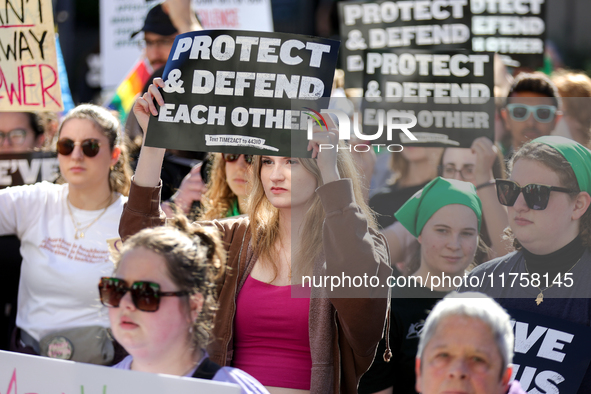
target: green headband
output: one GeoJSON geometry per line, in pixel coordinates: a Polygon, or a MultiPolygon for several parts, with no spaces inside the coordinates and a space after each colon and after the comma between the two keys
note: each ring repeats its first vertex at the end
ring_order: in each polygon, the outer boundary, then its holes
{"type": "Polygon", "coordinates": [[[448,205],[457,204],[465,205],[474,211],[478,220],[478,229],[480,232],[482,213],[482,206],[473,184],[452,179],[446,179],[438,177],[429,183],[406,202],[394,215],[401,223],[413,236],[418,237],[428,220],[441,208],[448,205]]]}
{"type": "Polygon", "coordinates": [[[544,136],[531,141],[544,144],[553,148],[559,152],[570,164],[575,174],[580,190],[591,193],[591,151],[575,141],[564,137],[556,136],[544,136]]]}

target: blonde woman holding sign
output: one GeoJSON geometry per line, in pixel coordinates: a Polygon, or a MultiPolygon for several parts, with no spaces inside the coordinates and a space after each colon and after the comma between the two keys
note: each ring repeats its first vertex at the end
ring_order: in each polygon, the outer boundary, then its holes
{"type": "Polygon", "coordinates": [[[60,185],[43,182],[32,185],[8,188],[0,191],[0,235],[16,234],[21,241],[20,251],[23,258],[18,297],[17,328],[11,346],[11,350],[108,365],[113,360],[113,347],[106,331],[109,324],[105,308],[101,308],[93,289],[98,279],[113,270],[106,240],[117,237],[118,224],[129,187],[130,170],[120,142],[120,124],[116,117],[104,108],[92,105],[81,105],[70,111],[61,124],[57,148],[61,176],[67,183],[60,185]]]}
{"type": "MultiPolygon", "coordinates": [[[[366,206],[350,154],[343,151],[317,151],[319,142],[337,144],[337,135],[333,132],[317,132],[309,146],[315,159],[299,159],[287,157],[257,156],[253,162],[253,181],[248,210],[249,217],[209,222],[220,230],[228,254],[228,269],[218,287],[220,307],[214,322],[214,341],[207,349],[212,360],[221,365],[232,365],[248,372],[267,387],[271,393],[356,393],[359,379],[371,364],[378,341],[381,337],[387,305],[386,288],[360,287],[343,291],[295,285],[302,276],[375,276],[383,284],[391,272],[385,240],[378,232],[370,210],[366,206]],[[303,293],[304,298],[292,298],[292,292],[303,293]],[[307,296],[311,290],[315,298],[307,296]]],[[[120,230],[123,240],[144,227],[161,225],[163,216],[159,208],[159,175],[164,149],[143,146],[129,200],[121,220],[120,230]]],[[[161,105],[165,104],[157,88],[163,86],[162,79],[155,79],[148,92],[135,103],[134,110],[142,128],[146,129],[150,115],[157,115],[154,99],[161,105]]]]}

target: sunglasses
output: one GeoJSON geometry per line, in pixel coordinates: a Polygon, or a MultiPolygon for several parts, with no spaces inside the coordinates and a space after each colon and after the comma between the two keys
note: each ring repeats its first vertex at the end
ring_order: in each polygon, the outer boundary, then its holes
{"type": "Polygon", "coordinates": [[[160,285],[156,283],[144,281],[139,281],[135,282],[129,287],[126,281],[122,279],[110,277],[102,277],[99,283],[99,291],[101,303],[105,306],[113,308],[119,307],[121,300],[128,291],[130,291],[133,303],[138,310],[149,312],[155,312],[159,309],[160,297],[167,296],[176,296],[178,297],[190,294],[186,291],[166,292],[160,291],[160,285]]]}
{"type": "Polygon", "coordinates": [[[99,153],[101,144],[99,140],[95,139],[86,139],[81,142],[75,142],[68,138],[64,138],[57,141],[57,152],[62,155],[66,156],[71,154],[73,151],[75,146],[80,145],[85,156],[91,158],[95,156],[99,153]]]}
{"type": "Polygon", "coordinates": [[[2,145],[7,138],[9,143],[9,144],[13,146],[18,146],[23,144],[25,140],[26,136],[26,129],[17,128],[6,132],[0,131],[0,145],[2,145]]]}
{"type": "Polygon", "coordinates": [[[546,123],[550,122],[554,120],[557,109],[555,106],[549,105],[543,105],[531,106],[523,104],[512,103],[507,105],[506,107],[510,116],[514,120],[519,121],[523,121],[527,120],[532,112],[535,120],[541,123],[546,123]]]}
{"type": "MultiPolygon", "coordinates": [[[[242,155],[240,154],[224,153],[223,158],[226,162],[231,163],[237,161],[242,155]]],[[[253,155],[250,155],[244,154],[244,159],[246,163],[250,165],[251,164],[253,159],[253,155]]]]}
{"type": "Polygon", "coordinates": [[[513,181],[507,180],[496,179],[497,193],[499,203],[505,206],[513,206],[515,203],[520,193],[523,193],[524,198],[527,205],[530,209],[537,210],[545,210],[549,201],[551,191],[567,193],[572,193],[577,191],[559,187],[536,184],[529,184],[521,187],[513,181]]]}

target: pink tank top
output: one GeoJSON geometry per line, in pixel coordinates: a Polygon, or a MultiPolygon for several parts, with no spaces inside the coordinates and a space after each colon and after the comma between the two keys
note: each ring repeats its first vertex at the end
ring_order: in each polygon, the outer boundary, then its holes
{"type": "MultiPolygon", "coordinates": [[[[265,386],[271,386],[306,390],[310,389],[312,363],[310,349],[308,322],[310,298],[291,298],[292,286],[275,286],[256,280],[249,275],[238,295],[235,319],[234,356],[233,366],[250,374],[265,386]]],[[[303,289],[298,285],[300,291],[310,289],[303,289]]]]}

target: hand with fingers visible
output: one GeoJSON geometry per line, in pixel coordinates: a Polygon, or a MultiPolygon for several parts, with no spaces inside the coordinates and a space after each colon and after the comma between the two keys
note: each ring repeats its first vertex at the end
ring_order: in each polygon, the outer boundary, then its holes
{"type": "Polygon", "coordinates": [[[160,78],[155,78],[146,93],[145,93],[136,100],[133,107],[133,112],[136,117],[139,124],[145,134],[147,130],[150,115],[158,116],[158,110],[154,104],[155,100],[160,106],[164,105],[164,100],[158,88],[164,88],[164,81],[160,78]]]}
{"type": "Polygon", "coordinates": [[[201,172],[202,162],[193,167],[189,173],[184,177],[178,190],[171,199],[177,206],[180,209],[186,214],[188,214],[194,201],[200,201],[203,193],[205,193],[207,187],[201,176],[201,172]]]}
{"type": "Polygon", "coordinates": [[[179,34],[181,34],[202,29],[196,16],[191,4],[191,0],[167,0],[162,5],[163,9],[168,15],[172,23],[176,28],[179,34]]]}
{"type": "Polygon", "coordinates": [[[322,131],[317,125],[313,129],[313,135],[312,140],[309,141],[307,149],[308,151],[312,150],[312,158],[316,158],[323,180],[324,184],[341,179],[337,167],[338,130],[330,118],[326,116],[328,128],[328,131],[322,131]]]}
{"type": "Polygon", "coordinates": [[[475,181],[477,185],[484,183],[494,178],[493,171],[493,166],[498,156],[498,149],[490,139],[486,137],[479,137],[473,141],[471,148],[472,152],[476,155],[476,161],[474,171],[475,181]]]}

